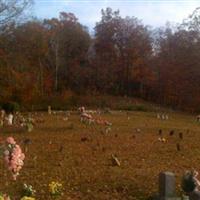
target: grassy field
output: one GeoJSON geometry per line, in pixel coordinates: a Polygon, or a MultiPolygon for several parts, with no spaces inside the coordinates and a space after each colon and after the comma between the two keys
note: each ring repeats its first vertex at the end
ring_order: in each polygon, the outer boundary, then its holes
{"type": "Polygon", "coordinates": [[[44,119],[44,123],[38,123],[31,133],[21,131],[1,129],[0,136],[2,139],[12,135],[25,151],[25,145],[23,141],[28,138],[32,141],[27,145],[25,164],[16,182],[12,182],[10,174],[5,167],[1,159],[0,163],[0,191],[7,193],[18,199],[23,183],[31,184],[37,190],[36,199],[41,200],[46,200],[51,199],[48,193],[48,184],[52,181],[57,181],[62,182],[64,189],[64,194],[60,199],[67,200],[112,200],[123,200],[146,199],[157,192],[158,184],[158,174],[162,171],[171,171],[175,173],[177,177],[177,192],[180,193],[180,179],[185,170],[194,168],[200,172],[200,124],[196,122],[194,116],[177,113],[169,113],[169,120],[160,120],[156,118],[156,113],[150,112],[125,112],[113,111],[113,112],[95,116],[108,120],[113,124],[110,132],[105,133],[105,126],[99,125],[93,125],[89,126],[80,122],[80,118],[78,114],[72,113],[69,117],[68,122],[63,120],[63,114],[55,115],[49,115],[46,113],[38,113],[38,118],[44,119]],[[113,166],[111,160],[112,153],[116,155],[122,166],[113,166]],[[159,136],[157,131],[162,128],[163,136],[166,140],[166,143],[158,141],[159,136]],[[181,140],[178,135],[179,131],[183,133],[183,139],[181,140]],[[168,135],[171,130],[176,131],[173,136],[168,135]],[[176,144],[180,144],[180,151],[177,150],[176,144]]]}

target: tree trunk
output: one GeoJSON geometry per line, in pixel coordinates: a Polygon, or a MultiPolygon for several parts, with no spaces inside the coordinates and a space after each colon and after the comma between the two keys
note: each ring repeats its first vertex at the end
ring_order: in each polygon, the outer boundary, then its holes
{"type": "Polygon", "coordinates": [[[59,53],[58,54],[59,48],[59,44],[57,39],[55,47],[55,55],[56,59],[55,68],[55,90],[57,93],[58,89],[58,75],[59,61],[59,57],[58,59],[59,53]]]}
{"type": "Polygon", "coordinates": [[[44,93],[44,86],[43,81],[44,77],[43,76],[43,66],[41,62],[41,59],[39,58],[40,74],[40,89],[42,96],[44,93]]]}

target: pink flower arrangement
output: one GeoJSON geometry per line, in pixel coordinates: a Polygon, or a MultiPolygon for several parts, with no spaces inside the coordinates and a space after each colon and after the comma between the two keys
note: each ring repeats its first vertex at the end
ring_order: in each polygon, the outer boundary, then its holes
{"type": "Polygon", "coordinates": [[[11,137],[8,137],[6,140],[6,141],[8,144],[12,144],[15,145],[16,144],[15,140],[11,137]]]}
{"type": "Polygon", "coordinates": [[[19,145],[17,145],[15,141],[12,137],[8,137],[6,140],[6,143],[4,153],[4,159],[8,167],[8,170],[11,171],[12,175],[14,180],[16,180],[17,176],[19,175],[19,171],[22,169],[24,162],[25,156],[21,149],[19,145]]]}
{"type": "Polygon", "coordinates": [[[82,113],[81,116],[81,120],[80,118],[81,122],[85,122],[89,124],[90,126],[91,123],[95,123],[99,125],[103,125],[110,126],[113,124],[111,123],[106,120],[99,119],[95,118],[91,115],[86,113],[82,113]]]}
{"type": "Polygon", "coordinates": [[[11,200],[9,196],[5,194],[0,194],[0,200],[11,200]]]}

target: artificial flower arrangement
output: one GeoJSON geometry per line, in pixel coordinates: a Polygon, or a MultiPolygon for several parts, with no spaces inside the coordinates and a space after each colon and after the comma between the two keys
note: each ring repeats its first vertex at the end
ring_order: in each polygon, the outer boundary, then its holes
{"type": "Polygon", "coordinates": [[[17,180],[16,179],[19,174],[19,173],[23,166],[24,162],[25,156],[20,147],[12,137],[8,137],[3,147],[4,151],[3,153],[4,155],[4,159],[7,165],[9,171],[11,171],[13,179],[13,180],[17,180]]]}
{"type": "Polygon", "coordinates": [[[24,183],[23,185],[22,196],[25,197],[31,197],[35,196],[36,190],[33,189],[32,185],[28,185],[24,183]]]}
{"type": "Polygon", "coordinates": [[[28,118],[26,122],[26,127],[28,132],[31,132],[33,130],[34,126],[34,122],[33,118],[29,117],[28,118]]]}
{"type": "MultiPolygon", "coordinates": [[[[20,147],[12,137],[8,137],[5,142],[2,142],[1,140],[0,147],[0,156],[3,156],[6,163],[9,171],[11,171],[13,179],[16,180],[17,176],[19,175],[19,171],[20,171],[23,165],[23,161],[25,157],[25,156],[22,152],[21,148],[20,147]]],[[[11,199],[8,195],[0,193],[0,200],[11,200],[11,199]]]]}
{"type": "Polygon", "coordinates": [[[33,197],[29,197],[25,196],[20,199],[21,200],[35,200],[35,198],[33,197]]]}
{"type": "MultiPolygon", "coordinates": [[[[25,156],[20,147],[12,137],[8,137],[5,142],[0,141],[0,157],[2,154],[7,165],[9,171],[11,171],[13,179],[13,180],[17,180],[16,179],[19,174],[19,173],[23,166],[24,162],[25,156]]],[[[49,184],[49,190],[51,197],[56,199],[57,198],[61,196],[62,196],[63,188],[62,184],[58,182],[54,182],[54,181],[49,184]]],[[[35,191],[31,185],[24,184],[23,187],[23,191],[22,195],[23,197],[19,200],[35,200],[34,196],[36,191],[35,191]]],[[[11,200],[11,199],[8,195],[0,193],[0,200],[11,200]]]]}
{"type": "Polygon", "coordinates": [[[62,195],[63,187],[61,183],[57,182],[54,182],[54,181],[50,183],[49,186],[49,190],[50,194],[53,198],[57,198],[61,196],[62,195]]]}
{"type": "Polygon", "coordinates": [[[0,200],[11,200],[9,196],[6,194],[1,194],[0,192],[0,200]]]}

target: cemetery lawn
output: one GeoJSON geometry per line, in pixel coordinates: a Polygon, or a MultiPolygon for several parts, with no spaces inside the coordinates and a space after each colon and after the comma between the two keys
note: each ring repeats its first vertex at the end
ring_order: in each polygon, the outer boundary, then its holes
{"type": "Polygon", "coordinates": [[[46,113],[39,113],[37,118],[44,119],[44,123],[37,123],[33,131],[29,133],[17,130],[17,128],[0,130],[0,138],[2,139],[12,135],[21,146],[26,155],[24,166],[16,182],[11,180],[11,177],[4,164],[1,158],[0,163],[0,191],[9,194],[17,200],[19,198],[23,183],[31,184],[37,192],[36,197],[37,200],[51,200],[48,191],[48,184],[52,181],[58,181],[62,183],[64,188],[63,196],[59,199],[68,200],[134,200],[147,199],[158,191],[158,174],[162,171],[170,171],[176,174],[177,193],[181,193],[180,186],[180,180],[185,170],[191,169],[195,169],[200,172],[200,123],[195,121],[195,116],[179,113],[169,113],[169,120],[160,120],[156,118],[156,112],[126,112],[113,111],[113,112],[96,116],[109,121],[113,124],[110,132],[105,133],[105,126],[99,125],[86,125],[80,122],[80,116],[76,113],[70,115],[68,121],[65,121],[63,114],[53,115],[49,115],[46,113]],[[113,166],[111,158],[112,154],[116,155],[122,166],[113,166]],[[163,136],[166,140],[166,143],[158,141],[159,136],[157,131],[162,128],[163,136]],[[183,139],[179,138],[178,132],[183,132],[183,139]],[[171,137],[169,133],[172,129],[176,132],[171,137]],[[29,144],[24,144],[24,139],[30,139],[29,144]],[[180,151],[177,150],[177,143],[180,143],[180,151]]]}

